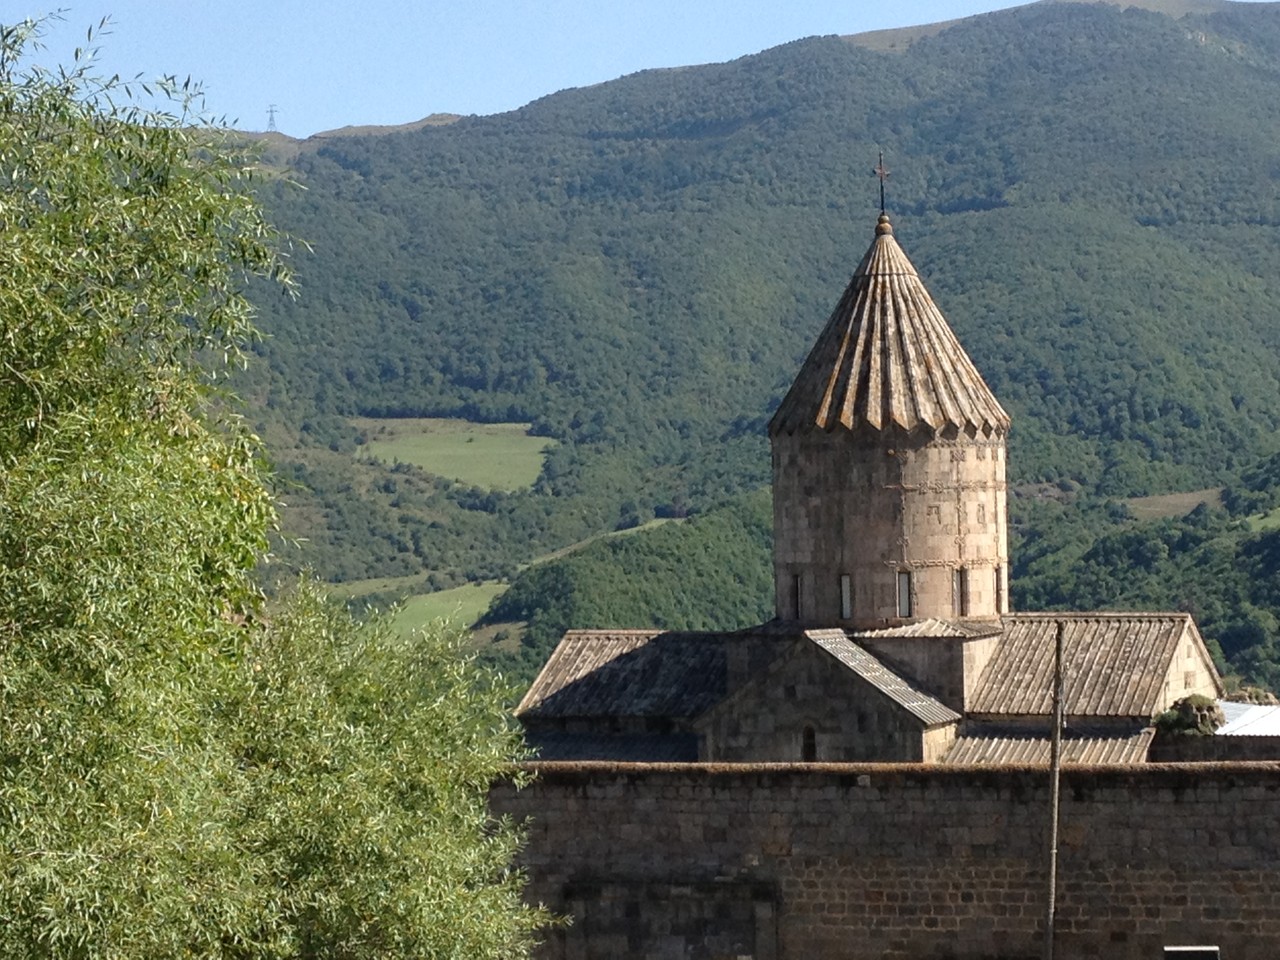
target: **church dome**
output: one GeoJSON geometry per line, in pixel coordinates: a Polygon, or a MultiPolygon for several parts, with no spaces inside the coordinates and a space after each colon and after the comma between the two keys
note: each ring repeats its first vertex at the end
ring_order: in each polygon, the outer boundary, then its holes
{"type": "Polygon", "coordinates": [[[883,431],[893,427],[909,432],[925,427],[937,434],[949,427],[971,434],[1005,434],[1011,421],[965,352],[894,237],[888,217],[882,213],[871,246],[768,427],[771,435],[809,428],[883,431]]]}

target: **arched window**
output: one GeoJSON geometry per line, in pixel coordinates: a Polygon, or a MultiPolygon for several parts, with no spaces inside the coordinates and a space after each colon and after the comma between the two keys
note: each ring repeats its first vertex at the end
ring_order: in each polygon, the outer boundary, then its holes
{"type": "Polygon", "coordinates": [[[802,733],[802,760],[805,762],[812,762],[816,760],[816,733],[814,727],[810,726],[805,726],[802,733]]]}

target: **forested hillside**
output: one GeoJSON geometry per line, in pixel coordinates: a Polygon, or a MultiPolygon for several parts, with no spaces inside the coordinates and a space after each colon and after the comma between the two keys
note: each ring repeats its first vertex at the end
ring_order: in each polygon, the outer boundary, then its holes
{"type": "Polygon", "coordinates": [[[520,110],[393,134],[329,139],[299,146],[286,171],[263,189],[278,222],[313,246],[296,260],[304,291],[298,301],[262,296],[263,364],[240,386],[260,408],[285,474],[301,482],[286,493],[311,544],[299,553],[335,580],[434,573],[439,583],[512,572],[514,565],[588,535],[659,515],[695,514],[768,479],[763,425],[870,240],[877,200],[871,167],[883,149],[897,234],[965,345],[1014,419],[1010,479],[1078,485],[1090,496],[1129,495],[1233,483],[1244,467],[1275,450],[1280,411],[1280,159],[1280,4],[1224,4],[1182,17],[1096,4],[1045,3],[963,20],[892,53],[838,37],[803,40],[725,64],[647,72],[546,97],[520,110]],[[502,494],[351,460],[359,439],[343,417],[440,416],[532,423],[534,432],[559,440],[534,488],[502,494]]]}
{"type": "Polygon", "coordinates": [[[621,539],[600,540],[563,558],[537,564],[518,576],[511,588],[495,600],[480,622],[482,626],[519,623],[523,627],[517,648],[490,650],[490,658],[519,679],[532,679],[561,635],[569,628],[649,628],[704,630],[743,628],[773,617],[773,589],[770,555],[772,540],[771,502],[766,490],[739,497],[685,524],[663,526],[621,539]]]}

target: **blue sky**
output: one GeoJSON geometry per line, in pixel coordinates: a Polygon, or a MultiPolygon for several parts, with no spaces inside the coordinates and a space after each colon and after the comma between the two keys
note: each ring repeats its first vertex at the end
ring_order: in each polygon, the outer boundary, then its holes
{"type": "Polygon", "coordinates": [[[244,129],[266,129],[268,105],[277,104],[277,128],[298,137],[351,124],[399,124],[437,112],[488,114],[513,109],[556,90],[601,82],[645,68],[724,61],[809,35],[856,32],[953,18],[1017,4],[990,0],[931,0],[909,4],[851,0],[412,0],[83,0],[65,1],[2,16],[6,21],[63,8],[63,22],[51,28],[42,62],[64,58],[105,15],[113,20],[109,33],[96,41],[105,73],[190,76],[204,83],[208,110],[244,129]]]}
{"type": "Polygon", "coordinates": [[[104,15],[113,21],[109,34],[98,40],[105,73],[190,76],[204,84],[208,111],[244,130],[266,129],[268,105],[277,106],[276,123],[281,132],[300,137],[346,125],[407,123],[436,112],[488,114],[513,109],[556,90],[601,82],[645,68],[725,61],[805,36],[851,33],[944,20],[1019,5],[998,0],[926,0],[901,4],[864,0],[450,0],[186,0],[66,0],[62,23],[50,30],[44,60],[62,59],[104,15]]]}

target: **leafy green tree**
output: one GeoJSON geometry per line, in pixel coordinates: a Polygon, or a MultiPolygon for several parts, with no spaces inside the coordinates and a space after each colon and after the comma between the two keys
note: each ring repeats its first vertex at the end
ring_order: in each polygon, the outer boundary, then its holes
{"type": "Polygon", "coordinates": [[[491,821],[485,801],[489,785],[521,749],[505,708],[508,692],[492,687],[478,691],[473,661],[463,654],[470,638],[441,628],[408,639],[385,623],[358,624],[304,583],[269,629],[254,632],[245,660],[248,685],[227,715],[246,773],[235,811],[237,836],[273,892],[274,917],[261,927],[263,942],[279,939],[274,952],[282,956],[504,958],[526,956],[531,931],[545,917],[521,904],[522,875],[509,868],[521,835],[508,824],[491,821]]]}
{"type": "Polygon", "coordinates": [[[250,167],[219,131],[197,124],[179,87],[173,115],[120,107],[127,90],[95,80],[83,61],[56,74],[23,67],[42,25],[0,27],[0,955],[30,957],[520,957],[543,916],[519,904],[520,878],[507,867],[519,835],[485,814],[486,785],[519,751],[499,708],[502,693],[477,684],[454,639],[433,635],[407,647],[376,627],[357,628],[304,587],[268,611],[253,574],[276,518],[255,438],[227,409],[216,382],[252,338],[252,312],[239,287],[253,274],[288,281],[277,236],[245,189],[250,167]]]}

